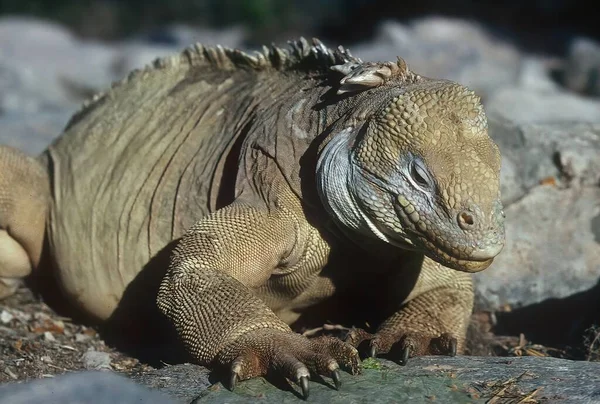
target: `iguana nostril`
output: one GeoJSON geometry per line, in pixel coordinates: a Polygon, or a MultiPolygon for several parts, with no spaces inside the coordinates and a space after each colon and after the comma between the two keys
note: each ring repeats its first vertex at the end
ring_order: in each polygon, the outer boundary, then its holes
{"type": "Polygon", "coordinates": [[[474,223],[474,216],[469,213],[465,211],[463,211],[459,213],[458,217],[458,221],[459,225],[463,230],[467,230],[473,227],[474,223]]]}

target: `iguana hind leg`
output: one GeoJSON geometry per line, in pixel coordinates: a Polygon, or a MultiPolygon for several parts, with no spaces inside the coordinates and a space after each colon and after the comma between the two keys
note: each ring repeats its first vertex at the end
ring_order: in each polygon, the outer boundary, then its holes
{"type": "Polygon", "coordinates": [[[48,176],[41,164],[34,159],[15,149],[0,145],[0,299],[13,294],[22,279],[31,273],[32,269],[38,265],[40,259],[44,238],[46,218],[48,210],[49,194],[48,176]]]}

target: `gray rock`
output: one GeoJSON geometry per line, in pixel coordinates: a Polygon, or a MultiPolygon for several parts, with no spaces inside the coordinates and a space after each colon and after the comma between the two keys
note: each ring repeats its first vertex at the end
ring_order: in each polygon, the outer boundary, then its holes
{"type": "Polygon", "coordinates": [[[67,123],[74,110],[55,110],[53,111],[42,111],[35,113],[13,113],[4,115],[0,114],[0,144],[11,146],[22,150],[32,155],[36,155],[43,151],[55,138],[59,136],[67,123]]]}
{"type": "MultiPolygon", "coordinates": [[[[392,362],[380,359],[367,361],[362,374],[354,376],[342,372],[342,388],[337,392],[329,379],[314,378],[310,385],[310,402],[321,403],[374,403],[407,402],[415,403],[430,402],[467,402],[484,403],[496,396],[494,402],[508,402],[512,399],[516,402],[528,396],[546,402],[600,402],[600,363],[579,362],[550,358],[525,357],[517,358],[475,357],[458,356],[453,358],[445,357],[423,357],[411,359],[407,366],[402,367],[392,362]]],[[[176,393],[181,403],[244,403],[259,399],[263,402],[274,403],[298,402],[299,390],[295,385],[291,385],[284,381],[272,380],[277,386],[261,378],[239,383],[233,393],[218,382],[207,389],[204,384],[198,391],[203,390],[200,394],[189,388],[195,383],[193,374],[199,375],[199,385],[204,383],[205,368],[193,365],[179,365],[158,370],[146,378],[145,385],[149,380],[158,379],[158,384],[165,384],[159,390],[169,393],[176,393]],[[165,381],[159,379],[166,376],[170,378],[165,381]]]]}
{"type": "Polygon", "coordinates": [[[519,77],[521,61],[521,54],[513,44],[496,38],[479,24],[465,20],[436,17],[429,17],[415,20],[407,25],[389,21],[381,24],[375,38],[372,42],[350,46],[352,53],[366,60],[394,60],[397,55],[405,59],[411,69],[425,76],[455,80],[471,87],[485,98],[498,88],[516,83],[519,77]]]}
{"type": "Polygon", "coordinates": [[[186,47],[194,43],[199,42],[205,44],[219,44],[225,47],[236,48],[242,45],[248,34],[243,27],[230,27],[217,30],[205,29],[182,24],[170,24],[165,26],[155,29],[150,32],[137,37],[138,40],[149,43],[167,45],[178,48],[186,47]]]}
{"type": "MultiPolygon", "coordinates": [[[[528,398],[551,403],[574,402],[591,403],[600,402],[600,363],[572,361],[552,358],[524,357],[511,358],[458,356],[454,357],[420,357],[411,359],[406,367],[383,359],[363,361],[363,373],[353,376],[342,372],[342,388],[336,392],[330,380],[314,377],[310,384],[310,403],[347,403],[432,402],[492,402],[516,402],[528,398]]],[[[74,404],[79,403],[126,403],[244,403],[258,399],[264,402],[280,403],[299,402],[299,388],[285,380],[257,378],[239,383],[233,393],[217,380],[212,384],[208,381],[206,368],[196,365],[187,364],[167,367],[128,380],[107,372],[84,372],[20,384],[12,383],[0,386],[0,404],[17,404],[34,402],[74,404]]]]}
{"type": "Polygon", "coordinates": [[[93,350],[89,350],[83,354],[82,359],[83,365],[86,369],[91,370],[111,370],[111,361],[110,354],[106,352],[97,351],[93,350]]]}
{"type": "Polygon", "coordinates": [[[556,91],[560,91],[560,86],[551,76],[551,71],[558,62],[558,61],[547,58],[543,58],[535,56],[529,56],[527,55],[523,57],[517,79],[516,85],[521,88],[531,91],[541,92],[556,91]]]}
{"type": "Polygon", "coordinates": [[[578,123],[535,124],[517,125],[509,121],[495,119],[489,118],[489,134],[499,146],[502,154],[502,167],[501,190],[504,204],[509,204],[524,196],[526,191],[549,179],[553,179],[562,187],[569,185],[593,186],[600,184],[600,161],[597,157],[600,152],[600,124],[578,123]]]}
{"type": "Polygon", "coordinates": [[[111,71],[115,50],[111,47],[100,43],[80,41],[62,27],[34,19],[12,18],[0,18],[0,107],[4,112],[11,111],[20,113],[37,111],[51,107],[68,108],[75,109],[87,95],[89,90],[108,86],[114,78],[111,71]]]}
{"type": "Polygon", "coordinates": [[[588,38],[576,38],[570,45],[568,55],[567,62],[562,73],[564,82],[567,88],[577,92],[596,96],[600,96],[600,43],[588,38]]]}
{"type": "Polygon", "coordinates": [[[188,403],[206,392],[213,383],[209,379],[210,371],[206,368],[201,366],[190,364],[179,364],[181,365],[168,366],[138,375],[131,376],[132,380],[147,387],[158,390],[185,403],[188,403]]]}
{"type": "Polygon", "coordinates": [[[591,288],[597,281],[600,274],[600,152],[600,124],[545,124],[517,126],[490,120],[490,133],[499,145],[503,155],[502,188],[503,200],[505,204],[507,237],[505,249],[487,270],[475,275],[477,301],[485,308],[497,308],[505,304],[516,306],[526,305],[554,297],[564,297],[591,288]]]}
{"type": "Polygon", "coordinates": [[[517,87],[507,87],[494,92],[485,102],[485,106],[488,117],[507,120],[520,124],[529,123],[552,122],[600,122],[600,100],[598,100],[560,91],[534,91],[530,89],[517,87]]]}
{"type": "Polygon", "coordinates": [[[526,305],[555,297],[564,297],[591,288],[597,281],[600,275],[600,245],[597,240],[598,229],[594,230],[591,224],[600,217],[600,187],[558,189],[553,185],[534,187],[522,199],[504,208],[507,216],[506,229],[507,233],[505,249],[487,270],[475,275],[476,288],[479,302],[486,302],[485,306],[497,308],[504,304],[515,306],[526,305]]]}
{"type": "Polygon", "coordinates": [[[115,77],[124,77],[132,70],[142,68],[152,63],[155,59],[181,53],[182,47],[178,46],[154,44],[150,44],[139,42],[128,41],[123,43],[118,46],[118,54],[116,55],[112,66],[115,77]]]}
{"type": "Polygon", "coordinates": [[[61,376],[51,379],[39,380],[23,383],[11,383],[0,386],[0,404],[25,404],[34,403],[57,404],[82,404],[86,403],[103,404],[112,404],[116,403],[131,404],[145,403],[154,404],[167,404],[176,402],[167,396],[156,391],[152,391],[136,384],[123,377],[112,373],[102,372],[81,372],[61,376]]]}

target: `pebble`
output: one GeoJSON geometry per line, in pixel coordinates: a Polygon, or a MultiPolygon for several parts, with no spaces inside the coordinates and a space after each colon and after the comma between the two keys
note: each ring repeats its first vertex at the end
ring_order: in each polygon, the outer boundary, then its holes
{"type": "Polygon", "coordinates": [[[45,341],[51,342],[55,342],[56,340],[56,339],[51,332],[47,331],[45,332],[44,333],[44,337],[45,341]]]}
{"type": "Polygon", "coordinates": [[[5,310],[1,310],[3,311],[0,314],[0,322],[4,323],[2,324],[7,324],[12,321],[12,320],[14,317],[12,314],[5,310]]]}
{"type": "Polygon", "coordinates": [[[13,372],[12,371],[9,367],[6,367],[4,370],[5,374],[6,374],[13,379],[16,380],[18,379],[17,375],[13,372]]]}
{"type": "Polygon", "coordinates": [[[78,342],[83,342],[88,341],[91,337],[91,336],[84,334],[80,333],[76,333],[78,334],[75,334],[75,341],[78,342]]]}
{"type": "Polygon", "coordinates": [[[97,351],[90,349],[82,356],[82,361],[85,368],[89,370],[111,370],[111,359],[109,353],[97,351]]]}

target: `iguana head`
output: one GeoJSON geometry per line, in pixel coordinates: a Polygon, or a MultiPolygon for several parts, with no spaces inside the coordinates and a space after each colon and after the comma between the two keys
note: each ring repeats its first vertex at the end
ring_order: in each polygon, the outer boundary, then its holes
{"type": "Polygon", "coordinates": [[[356,107],[366,119],[357,119],[332,136],[320,155],[317,176],[321,198],[331,214],[344,227],[404,248],[418,250],[446,266],[463,271],[474,272],[487,268],[504,245],[504,215],[499,193],[500,155],[498,148],[487,134],[487,122],[480,100],[471,90],[452,82],[415,78],[412,82],[387,83],[374,91],[371,98],[367,93],[358,98],[356,107]],[[377,109],[371,115],[363,113],[369,108],[377,109]]]}

